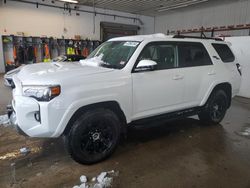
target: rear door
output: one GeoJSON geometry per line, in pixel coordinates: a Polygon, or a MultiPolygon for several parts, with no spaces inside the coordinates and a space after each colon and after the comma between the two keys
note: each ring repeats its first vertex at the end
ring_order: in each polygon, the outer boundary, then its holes
{"type": "Polygon", "coordinates": [[[177,46],[178,46],[178,73],[176,74],[183,76],[184,80],[184,99],[183,104],[185,108],[194,107],[199,105],[203,99],[209,87],[215,79],[216,73],[211,59],[206,49],[202,43],[198,42],[179,42],[177,46]]]}

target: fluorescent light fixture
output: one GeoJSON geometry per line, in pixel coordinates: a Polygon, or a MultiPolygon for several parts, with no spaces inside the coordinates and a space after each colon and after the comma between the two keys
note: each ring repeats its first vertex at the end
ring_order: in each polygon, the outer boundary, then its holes
{"type": "Polygon", "coordinates": [[[156,10],[159,12],[163,12],[168,10],[172,10],[174,9],[186,7],[194,4],[197,4],[208,1],[209,0],[190,0],[192,1],[188,1],[172,5],[168,6],[161,7],[158,9],[156,10]]]}
{"type": "Polygon", "coordinates": [[[76,0],[58,0],[61,1],[71,3],[78,3],[78,1],[76,0]]]}

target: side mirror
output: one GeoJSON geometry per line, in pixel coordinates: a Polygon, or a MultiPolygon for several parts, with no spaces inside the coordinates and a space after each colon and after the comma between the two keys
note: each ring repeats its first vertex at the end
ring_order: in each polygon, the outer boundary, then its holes
{"type": "Polygon", "coordinates": [[[155,61],[149,60],[141,60],[136,67],[134,71],[136,72],[149,71],[153,71],[155,68],[157,64],[155,61]]]}

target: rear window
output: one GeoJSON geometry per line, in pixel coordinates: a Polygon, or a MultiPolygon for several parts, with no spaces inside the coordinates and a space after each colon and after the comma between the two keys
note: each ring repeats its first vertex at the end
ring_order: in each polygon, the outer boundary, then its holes
{"type": "Polygon", "coordinates": [[[231,50],[228,46],[229,45],[223,44],[217,44],[213,43],[212,45],[220,57],[223,62],[227,63],[234,62],[235,58],[235,57],[231,50]]]}

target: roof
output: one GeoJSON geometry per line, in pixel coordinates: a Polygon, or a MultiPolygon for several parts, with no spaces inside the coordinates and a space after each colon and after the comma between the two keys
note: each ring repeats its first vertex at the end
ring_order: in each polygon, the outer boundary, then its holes
{"type": "Polygon", "coordinates": [[[203,40],[210,41],[223,42],[223,40],[219,38],[215,38],[199,37],[192,36],[174,35],[166,35],[162,33],[156,33],[158,34],[145,35],[141,35],[129,36],[114,38],[113,38],[108,41],[136,41],[141,42],[146,40],[147,41],[159,41],[163,40],[180,41],[205,41],[203,40]]]}
{"type": "Polygon", "coordinates": [[[173,35],[167,35],[160,33],[156,33],[158,34],[144,35],[137,35],[133,36],[119,37],[110,39],[109,41],[136,41],[140,42],[148,39],[164,39],[168,38],[168,39],[173,37],[173,35]]]}

